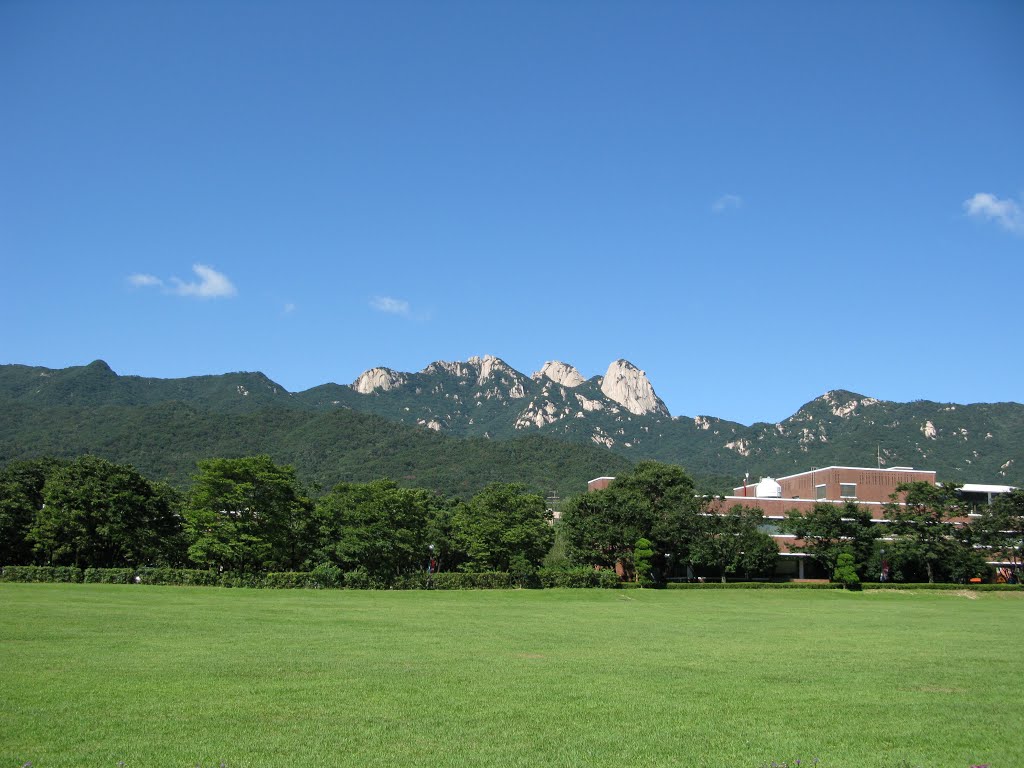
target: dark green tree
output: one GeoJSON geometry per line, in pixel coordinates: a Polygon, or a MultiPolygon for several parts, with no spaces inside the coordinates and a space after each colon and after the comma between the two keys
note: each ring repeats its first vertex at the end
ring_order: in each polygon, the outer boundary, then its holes
{"type": "Polygon", "coordinates": [[[468,571],[529,571],[539,566],[554,542],[554,531],[551,522],[551,515],[541,495],[528,493],[523,485],[494,482],[455,510],[452,521],[455,540],[467,558],[461,567],[468,571]]]}
{"type": "Polygon", "coordinates": [[[47,477],[43,493],[43,507],[37,514],[28,536],[41,560],[50,564],[102,567],[120,567],[153,564],[178,564],[182,559],[181,520],[174,506],[174,496],[167,488],[155,486],[130,466],[117,464],[92,456],[84,456],[56,469],[47,477]]]}
{"type": "Polygon", "coordinates": [[[848,589],[860,589],[860,579],[857,572],[854,556],[851,552],[843,552],[838,556],[833,574],[833,581],[841,583],[848,589]]]}
{"type": "Polygon", "coordinates": [[[958,515],[958,484],[948,483],[938,485],[920,481],[898,485],[887,507],[891,532],[897,539],[900,551],[922,563],[929,583],[934,583],[936,572],[942,561],[963,556],[962,549],[966,546],[952,519],[958,515]]]}
{"type": "Polygon", "coordinates": [[[232,459],[212,459],[201,461],[185,510],[186,528],[192,543],[188,551],[192,560],[199,564],[237,572],[251,572],[261,570],[296,570],[308,565],[314,542],[312,503],[305,495],[291,467],[277,465],[266,455],[232,459]]]}
{"type": "Polygon", "coordinates": [[[691,478],[679,467],[651,461],[638,463],[633,472],[616,479],[607,489],[578,496],[566,503],[562,518],[569,555],[576,563],[609,567],[632,561],[634,543],[641,538],[649,539],[657,552],[669,553],[679,562],[687,562],[691,544],[699,527],[699,518],[706,505],[705,500],[697,495],[691,478]]]}
{"type": "Polygon", "coordinates": [[[768,575],[774,568],[779,551],[774,540],[759,528],[763,521],[763,511],[757,508],[746,508],[737,504],[724,515],[713,514],[701,518],[700,531],[693,544],[691,552],[691,560],[695,566],[710,568],[718,573],[724,584],[728,575],[742,574],[746,578],[768,575]]]}
{"type": "Polygon", "coordinates": [[[35,553],[28,535],[37,515],[44,507],[44,489],[46,478],[61,464],[56,459],[44,458],[12,462],[0,470],[0,565],[27,565],[35,562],[35,553]]]}
{"type": "Polygon", "coordinates": [[[1022,575],[1024,552],[1024,489],[1016,489],[1008,493],[997,496],[989,506],[981,508],[980,517],[973,520],[970,526],[973,538],[987,553],[988,559],[1009,563],[1019,582],[1022,575]]]}
{"type": "Polygon", "coordinates": [[[442,559],[450,556],[450,545],[446,533],[447,502],[443,498],[424,490],[399,488],[394,482],[385,479],[365,484],[341,483],[317,503],[318,547],[316,556],[319,561],[335,563],[343,570],[365,569],[372,579],[385,584],[404,574],[425,570],[431,555],[430,545],[434,544],[433,557],[442,559]]]}
{"type": "Polygon", "coordinates": [[[805,514],[795,510],[790,511],[781,525],[783,531],[797,536],[804,544],[792,547],[794,551],[807,553],[821,562],[828,574],[836,569],[838,557],[845,552],[852,554],[857,568],[862,569],[872,556],[874,542],[882,530],[879,524],[873,523],[869,512],[851,500],[840,506],[826,503],[816,503],[811,512],[805,514]]]}
{"type": "Polygon", "coordinates": [[[653,564],[654,552],[650,541],[645,538],[640,538],[635,542],[632,555],[632,564],[635,581],[642,586],[648,586],[654,582],[653,571],[653,564]]]}

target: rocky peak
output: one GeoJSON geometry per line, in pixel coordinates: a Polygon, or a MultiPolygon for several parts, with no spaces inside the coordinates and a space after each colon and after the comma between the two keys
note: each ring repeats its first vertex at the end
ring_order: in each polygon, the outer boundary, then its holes
{"type": "Polygon", "coordinates": [[[585,380],[576,368],[571,365],[558,361],[549,361],[544,364],[541,370],[533,374],[532,378],[537,381],[541,381],[544,377],[562,386],[573,388],[583,384],[585,380]]]}
{"type": "Polygon", "coordinates": [[[876,405],[881,401],[874,398],[866,397],[842,390],[835,390],[829,392],[817,399],[829,405],[832,413],[841,418],[847,418],[856,412],[858,407],[876,405]]]}
{"type": "Polygon", "coordinates": [[[478,367],[477,384],[479,387],[489,380],[495,372],[510,374],[516,377],[521,375],[509,366],[502,360],[492,355],[485,354],[483,357],[473,356],[468,359],[468,364],[478,367]]]}
{"type": "Polygon", "coordinates": [[[399,387],[407,381],[405,375],[384,367],[376,367],[366,371],[353,382],[351,386],[356,392],[363,394],[369,394],[377,390],[386,391],[399,387]]]}
{"type": "Polygon", "coordinates": [[[467,378],[475,374],[469,364],[458,361],[447,361],[439,360],[430,364],[420,372],[426,374],[446,373],[461,378],[467,378]]]}
{"type": "Polygon", "coordinates": [[[619,359],[610,364],[601,384],[601,390],[605,396],[624,407],[630,412],[637,415],[652,414],[669,415],[667,407],[656,394],[644,371],[640,370],[627,360],[619,359]]]}

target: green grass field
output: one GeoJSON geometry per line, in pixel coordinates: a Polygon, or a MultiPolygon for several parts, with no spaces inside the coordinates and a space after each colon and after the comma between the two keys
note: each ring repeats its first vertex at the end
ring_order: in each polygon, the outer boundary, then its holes
{"type": "Polygon", "coordinates": [[[509,591],[427,592],[273,591],[102,585],[0,584],[0,768],[75,766],[116,767],[228,765],[232,768],[300,766],[757,766],[774,761],[820,758],[820,768],[894,766],[1019,768],[1024,765],[1024,732],[1020,704],[1024,595],[1000,593],[848,593],[829,591],[509,591]]]}

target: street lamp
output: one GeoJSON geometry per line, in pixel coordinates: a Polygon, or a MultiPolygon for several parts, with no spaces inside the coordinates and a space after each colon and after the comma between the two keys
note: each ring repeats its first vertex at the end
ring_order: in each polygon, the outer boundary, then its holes
{"type": "Polygon", "coordinates": [[[666,585],[668,582],[671,569],[671,553],[664,553],[665,562],[665,566],[664,571],[666,585]]]}
{"type": "Polygon", "coordinates": [[[432,543],[428,545],[429,552],[428,556],[427,573],[427,588],[430,589],[432,585],[432,575],[434,568],[435,561],[434,560],[434,553],[435,547],[432,543]]]}

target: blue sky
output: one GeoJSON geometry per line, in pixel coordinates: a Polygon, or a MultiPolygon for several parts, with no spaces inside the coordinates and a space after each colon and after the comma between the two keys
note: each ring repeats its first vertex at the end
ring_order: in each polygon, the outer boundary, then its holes
{"type": "Polygon", "coordinates": [[[1024,5],[1018,2],[555,2],[61,2],[9,0],[0,14],[0,362],[64,367],[103,358],[119,373],[167,377],[259,369],[292,391],[331,381],[347,383],[371,366],[417,371],[433,360],[492,353],[528,374],[550,359],[565,360],[592,377],[621,356],[642,367],[674,415],[707,414],[744,422],[780,420],[828,389],[844,388],[891,400],[1020,401],[1024,220],[1024,5]]]}

